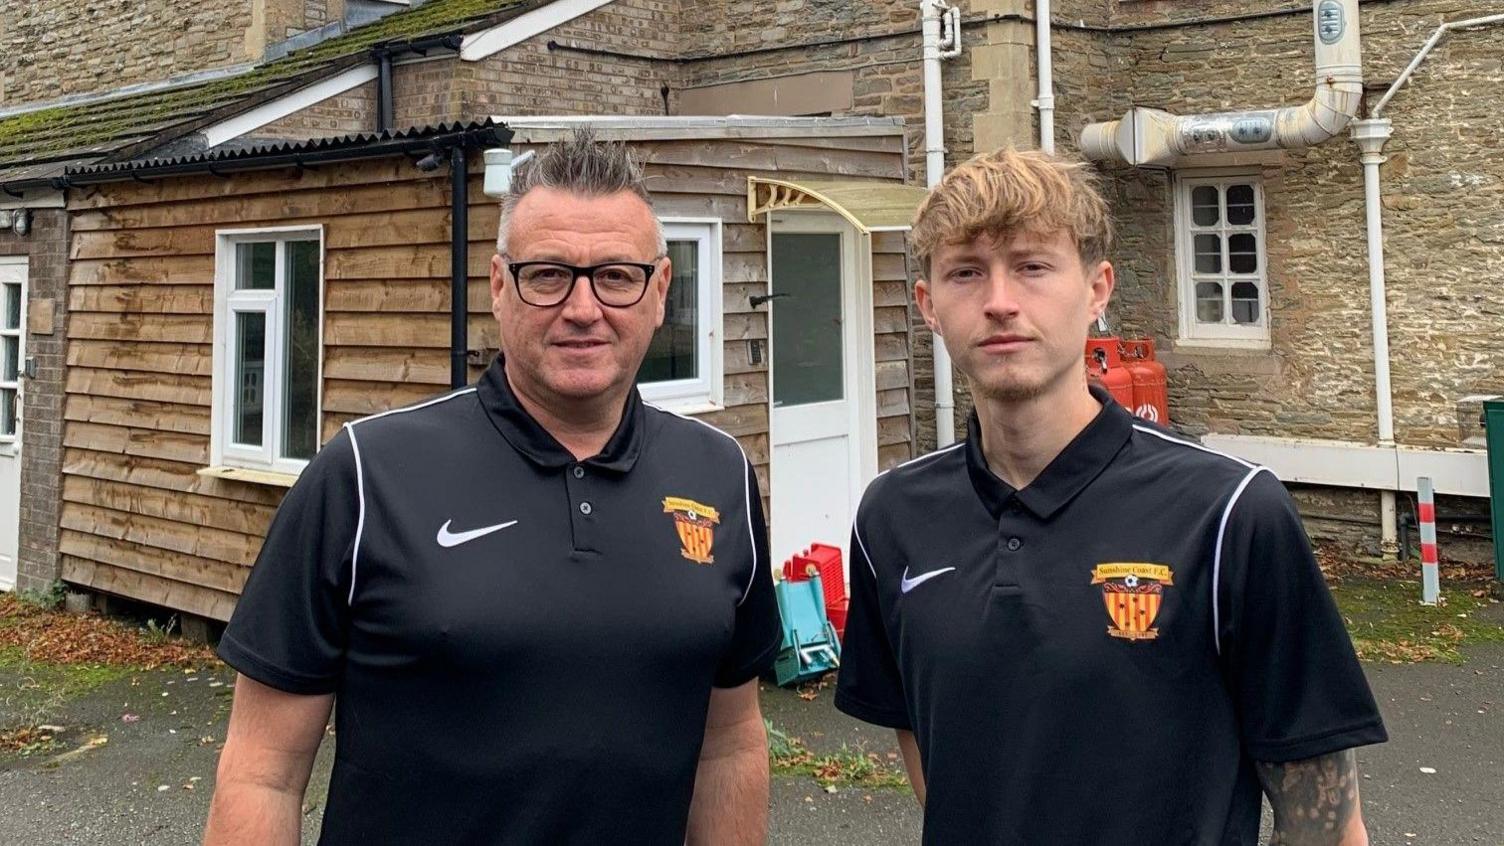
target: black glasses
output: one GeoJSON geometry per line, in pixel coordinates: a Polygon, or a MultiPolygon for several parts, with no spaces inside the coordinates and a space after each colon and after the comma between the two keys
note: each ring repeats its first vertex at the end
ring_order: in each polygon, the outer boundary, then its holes
{"type": "Polygon", "coordinates": [[[648,283],[657,267],[657,263],[613,262],[589,266],[580,266],[548,261],[524,261],[507,263],[522,302],[537,307],[554,307],[567,300],[580,276],[588,278],[595,296],[602,305],[619,308],[635,306],[643,297],[648,283]]]}

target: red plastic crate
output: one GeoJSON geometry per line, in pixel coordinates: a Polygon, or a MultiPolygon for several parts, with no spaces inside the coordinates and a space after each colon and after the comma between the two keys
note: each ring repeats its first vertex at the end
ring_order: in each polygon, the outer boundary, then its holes
{"type": "Polygon", "coordinates": [[[846,624],[849,602],[848,598],[842,598],[835,604],[827,607],[827,617],[835,630],[839,640],[844,643],[844,632],[846,624]]]}
{"type": "MultiPolygon", "coordinates": [[[[792,569],[798,572],[796,580],[807,579],[812,572],[818,574],[821,580],[827,611],[846,599],[846,586],[841,551],[839,547],[814,542],[805,552],[795,555],[791,561],[792,569]]],[[[789,576],[790,565],[786,563],[785,576],[789,576]]]]}

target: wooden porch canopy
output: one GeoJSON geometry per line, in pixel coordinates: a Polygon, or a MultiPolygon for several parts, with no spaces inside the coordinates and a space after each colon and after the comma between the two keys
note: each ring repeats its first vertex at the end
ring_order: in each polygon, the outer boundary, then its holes
{"type": "Polygon", "coordinates": [[[748,220],[755,223],[761,215],[782,210],[823,208],[839,214],[853,225],[862,236],[878,232],[900,232],[910,230],[916,210],[928,194],[927,189],[910,185],[869,181],[789,180],[750,176],[748,180],[748,220]]]}

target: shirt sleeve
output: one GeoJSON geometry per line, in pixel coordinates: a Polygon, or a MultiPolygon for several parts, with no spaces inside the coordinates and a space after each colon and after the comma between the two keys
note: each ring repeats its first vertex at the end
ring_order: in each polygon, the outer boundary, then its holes
{"type": "Polygon", "coordinates": [[[308,464],[277,510],[264,543],[217,650],[220,657],[238,671],[266,685],[295,694],[324,694],[336,690],[345,652],[352,561],[360,509],[356,456],[348,430],[342,430],[308,464]]]}
{"type": "Polygon", "coordinates": [[[1222,661],[1239,711],[1243,744],[1256,761],[1278,763],[1305,759],[1387,740],[1382,719],[1339,612],[1317,564],[1293,500],[1274,474],[1262,470],[1251,475],[1231,506],[1219,555],[1218,601],[1222,613],[1218,632],[1222,661]]]}
{"type": "Polygon", "coordinates": [[[837,709],[862,721],[896,729],[912,730],[895,654],[888,636],[880,604],[874,563],[869,558],[859,526],[854,524],[850,547],[852,559],[850,569],[851,597],[834,702],[837,709]]]}
{"type": "Polygon", "coordinates": [[[782,625],[773,585],[768,533],[756,474],[749,462],[745,468],[752,548],[752,569],[746,591],[737,609],[732,643],[717,669],[713,685],[723,688],[736,687],[762,674],[772,667],[782,640],[782,625]]]}

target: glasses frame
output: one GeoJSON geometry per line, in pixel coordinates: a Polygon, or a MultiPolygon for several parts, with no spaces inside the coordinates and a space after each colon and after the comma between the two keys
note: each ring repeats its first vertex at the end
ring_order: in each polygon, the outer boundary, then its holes
{"type": "Polygon", "coordinates": [[[590,284],[592,296],[603,306],[614,308],[630,308],[640,303],[659,268],[659,264],[665,256],[660,256],[649,263],[625,261],[613,261],[587,266],[580,266],[557,261],[538,260],[522,261],[509,261],[505,265],[512,277],[519,299],[527,305],[540,308],[551,308],[560,305],[568,300],[581,277],[586,278],[590,284]],[[568,269],[571,274],[571,281],[556,301],[548,303],[539,303],[529,300],[520,285],[520,272],[527,267],[543,265],[568,269]],[[601,297],[593,275],[602,268],[623,266],[641,269],[645,274],[645,279],[637,295],[630,303],[620,304],[607,302],[601,297]]]}

